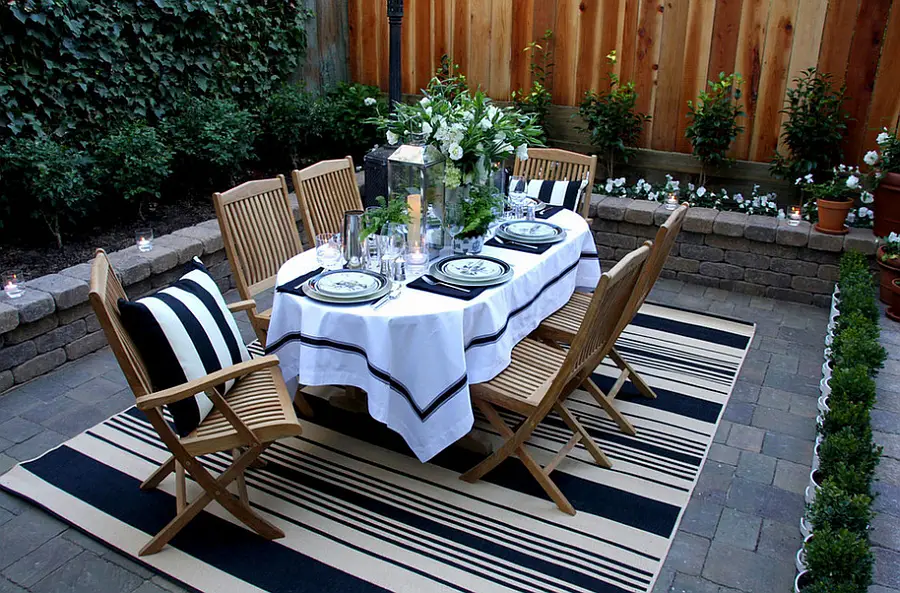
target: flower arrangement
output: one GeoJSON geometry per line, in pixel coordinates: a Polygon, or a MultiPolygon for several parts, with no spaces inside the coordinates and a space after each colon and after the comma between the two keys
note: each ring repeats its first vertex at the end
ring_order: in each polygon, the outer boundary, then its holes
{"type": "Polygon", "coordinates": [[[852,226],[870,228],[874,220],[874,213],[870,206],[874,200],[873,194],[865,189],[862,176],[859,167],[849,166],[842,164],[832,169],[831,178],[825,181],[816,182],[812,173],[796,178],[795,185],[802,188],[813,199],[805,200],[802,209],[804,219],[811,222],[818,222],[817,199],[840,202],[848,201],[860,204],[850,208],[846,222],[852,226]]]}
{"type": "Polygon", "coordinates": [[[413,104],[397,104],[394,111],[387,117],[378,118],[378,122],[386,131],[388,143],[393,144],[411,138],[413,134],[423,134],[425,144],[435,145],[447,159],[445,170],[445,186],[452,189],[464,184],[486,184],[490,179],[493,164],[515,156],[523,160],[528,158],[528,146],[542,146],[540,139],[542,131],[535,123],[535,115],[526,115],[512,107],[496,107],[482,91],[447,93],[448,82],[435,77],[424,92],[424,98],[413,104]]]}

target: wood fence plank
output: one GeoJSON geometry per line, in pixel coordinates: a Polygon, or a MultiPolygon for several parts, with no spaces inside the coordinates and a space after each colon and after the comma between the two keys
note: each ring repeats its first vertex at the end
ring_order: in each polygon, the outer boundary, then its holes
{"type": "Polygon", "coordinates": [[[762,57],[766,40],[766,27],[769,2],[761,0],[743,0],[739,35],[735,65],[735,72],[740,73],[744,79],[743,101],[745,116],[738,118],[738,123],[746,129],[733,143],[730,156],[740,159],[748,159],[753,127],[757,106],[762,68],[762,57]]]}
{"type": "Polygon", "coordinates": [[[470,0],[454,0],[455,6],[453,21],[453,34],[452,61],[459,66],[462,73],[468,74],[469,33],[471,17],[469,9],[469,4],[470,0]]]}
{"type": "Polygon", "coordinates": [[[682,69],[684,65],[687,27],[690,12],[688,1],[667,0],[664,7],[658,77],[656,92],[657,96],[654,109],[654,123],[651,139],[651,147],[658,150],[674,150],[681,108],[682,69]]]}
{"type": "Polygon", "coordinates": [[[529,65],[531,58],[530,52],[523,52],[524,48],[533,40],[532,31],[534,8],[534,0],[513,0],[512,37],[510,52],[510,70],[511,74],[510,85],[512,90],[527,90],[530,85],[529,65]]]}
{"type": "Polygon", "coordinates": [[[704,0],[691,0],[688,21],[686,42],[682,72],[681,94],[678,109],[677,129],[675,136],[675,150],[682,152],[691,152],[692,146],[684,134],[688,123],[687,112],[688,114],[687,101],[697,101],[701,91],[706,89],[708,80],[717,78],[718,72],[708,72],[709,56],[712,43],[712,33],[715,14],[715,4],[704,0]]]}
{"type": "Polygon", "coordinates": [[[361,49],[362,36],[359,32],[362,26],[362,16],[361,12],[364,4],[364,0],[348,0],[349,48],[349,62],[351,79],[355,81],[362,81],[363,55],[361,49]]]}
{"type": "Polygon", "coordinates": [[[386,91],[389,89],[389,25],[387,17],[387,12],[386,3],[375,3],[376,14],[378,43],[376,45],[376,58],[378,66],[378,83],[381,88],[386,91]]]}
{"type": "MultiPolygon", "coordinates": [[[[851,117],[843,144],[844,150],[844,161],[849,164],[861,163],[862,150],[867,129],[868,114],[877,72],[879,57],[881,53],[886,24],[889,16],[890,8],[888,0],[880,0],[861,3],[855,28],[855,33],[850,52],[846,77],[848,101],[844,104],[851,117]]],[[[900,59],[897,54],[888,59],[900,59]]]]}
{"type": "Polygon", "coordinates": [[[716,0],[715,5],[715,12],[708,70],[708,79],[717,78],[719,73],[723,72],[727,74],[734,72],[740,28],[743,0],[716,0]]]}
{"type": "Polygon", "coordinates": [[[513,10],[513,0],[493,0],[492,11],[490,49],[491,62],[489,92],[492,97],[499,100],[508,100],[510,92],[510,58],[512,31],[513,10]]]}
{"type": "Polygon", "coordinates": [[[585,91],[596,87],[595,79],[604,62],[597,58],[600,50],[604,24],[604,13],[608,11],[605,5],[602,11],[598,3],[594,2],[582,2],[579,26],[579,47],[577,58],[575,89],[574,101],[577,103],[583,96],[585,91]]]}
{"type": "MultiPolygon", "coordinates": [[[[603,4],[603,9],[600,16],[602,25],[602,33],[594,56],[593,75],[591,79],[591,84],[594,89],[605,84],[608,70],[606,57],[611,52],[618,49],[621,36],[621,28],[624,15],[624,0],[607,0],[603,4]]],[[[620,67],[617,60],[615,68],[616,73],[620,72],[620,67]]]]}
{"type": "MultiPolygon", "coordinates": [[[[531,39],[534,40],[541,38],[547,30],[553,31],[553,38],[548,46],[550,51],[554,53],[554,62],[555,60],[555,53],[557,32],[555,29],[557,6],[556,1],[535,0],[531,17],[531,39]]],[[[551,76],[547,83],[553,88],[553,72],[551,72],[551,76]]],[[[527,80],[526,85],[530,86],[530,76],[527,80]]]]}
{"type": "Polygon", "coordinates": [[[832,74],[838,87],[844,82],[850,50],[854,32],[853,23],[855,23],[859,6],[859,0],[830,0],[828,7],[818,63],[818,70],[832,74]]]}
{"type": "MultiPolygon", "coordinates": [[[[639,113],[650,114],[654,113],[654,107],[659,55],[660,57],[660,37],[663,19],[662,6],[658,0],[641,0],[637,32],[638,42],[636,47],[633,78],[638,95],[636,103],[636,109],[639,113]]],[[[645,124],[640,141],[641,146],[649,146],[649,142],[655,122],[651,120],[645,124]]]]}
{"type": "Polygon", "coordinates": [[[553,90],[553,98],[555,103],[570,105],[574,104],[576,84],[577,53],[579,45],[579,21],[580,13],[580,0],[558,0],[556,14],[556,25],[554,31],[555,45],[555,70],[553,90]]]}
{"type": "Polygon", "coordinates": [[[900,116],[900,61],[900,7],[900,1],[894,0],[887,26],[885,38],[881,53],[876,80],[871,100],[870,108],[866,131],[861,148],[862,153],[876,149],[875,139],[877,135],[885,127],[893,131],[900,116]]]}
{"type": "Polygon", "coordinates": [[[418,3],[426,0],[404,0],[404,15],[401,26],[401,61],[402,83],[401,88],[403,93],[418,94],[420,89],[416,86],[415,73],[415,57],[416,31],[416,9],[418,3]]]}
{"type": "Polygon", "coordinates": [[[619,52],[618,71],[622,80],[627,82],[634,79],[636,54],[639,39],[638,34],[638,19],[640,11],[640,0],[625,0],[623,4],[622,27],[622,39],[619,52]]]}
{"type": "MultiPolygon", "coordinates": [[[[362,67],[362,82],[366,84],[379,84],[378,71],[378,65],[376,61],[363,58],[362,67]]],[[[361,12],[362,20],[361,26],[363,30],[371,31],[375,30],[376,22],[376,13],[373,6],[368,6],[364,3],[363,8],[361,12]]],[[[376,55],[378,39],[376,35],[368,35],[362,34],[361,44],[359,49],[363,57],[369,55],[376,55]]]]}
{"type": "Polygon", "coordinates": [[[468,69],[465,73],[469,79],[470,85],[473,89],[479,87],[487,91],[489,87],[491,72],[491,54],[489,47],[492,42],[492,14],[493,0],[470,0],[470,34],[468,54],[468,69]]]}
{"type": "Polygon", "coordinates": [[[432,5],[432,0],[412,0],[416,7],[416,12],[414,25],[415,33],[415,41],[414,45],[415,55],[414,67],[415,93],[426,87],[431,74],[434,69],[435,61],[433,57],[431,47],[434,37],[432,5]]]}

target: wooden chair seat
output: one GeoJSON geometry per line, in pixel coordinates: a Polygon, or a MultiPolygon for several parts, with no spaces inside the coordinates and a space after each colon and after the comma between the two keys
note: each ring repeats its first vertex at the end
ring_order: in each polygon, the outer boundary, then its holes
{"type": "MultiPolygon", "coordinates": [[[[236,383],[224,398],[238,417],[257,437],[260,441],[265,442],[291,435],[299,435],[301,430],[281,375],[277,368],[270,368],[243,376],[236,383]]],[[[215,408],[191,434],[180,441],[190,455],[200,455],[249,445],[219,409],[215,408]]]]}
{"type": "Polygon", "coordinates": [[[471,389],[472,395],[516,412],[527,414],[539,405],[552,381],[565,360],[565,352],[536,340],[526,338],[517,344],[512,351],[511,364],[498,375],[486,383],[472,385],[471,389]]]}
{"type": "Polygon", "coordinates": [[[576,291],[565,305],[543,321],[540,327],[542,335],[552,340],[570,343],[578,331],[586,314],[591,301],[591,294],[576,291]]]}

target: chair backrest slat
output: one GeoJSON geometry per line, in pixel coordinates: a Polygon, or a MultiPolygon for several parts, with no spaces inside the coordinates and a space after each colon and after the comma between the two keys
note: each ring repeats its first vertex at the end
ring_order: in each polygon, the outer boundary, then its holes
{"type": "Polygon", "coordinates": [[[260,290],[253,287],[271,285],[278,270],[283,263],[303,250],[300,238],[291,208],[284,175],[275,178],[248,182],[222,193],[214,194],[213,199],[226,250],[238,290],[243,299],[252,299],[260,290]]]}
{"type": "Polygon", "coordinates": [[[514,175],[523,176],[531,180],[572,181],[582,181],[587,175],[588,183],[585,190],[581,207],[581,213],[584,218],[588,219],[597,159],[596,155],[585,155],[559,149],[547,148],[529,148],[528,153],[529,157],[526,161],[516,159],[514,165],[514,175]]]}
{"type": "Polygon", "coordinates": [[[308,240],[313,241],[316,234],[341,232],[344,213],[350,210],[362,210],[363,206],[356,181],[355,170],[351,156],[341,159],[322,161],[301,170],[293,170],[292,178],[301,208],[305,230],[308,240]]]}
{"type": "Polygon", "coordinates": [[[121,321],[118,306],[119,298],[128,298],[103,249],[98,249],[92,265],[89,299],[99,323],[135,397],[139,397],[152,393],[150,378],[140,354],[121,321]]]}
{"type": "Polygon", "coordinates": [[[670,214],[666,221],[659,228],[653,242],[653,247],[639,283],[638,291],[641,296],[633,304],[633,309],[625,318],[625,323],[621,329],[631,321],[646,299],[658,279],[679,234],[683,224],[688,208],[686,204],[680,206],[670,214]]]}

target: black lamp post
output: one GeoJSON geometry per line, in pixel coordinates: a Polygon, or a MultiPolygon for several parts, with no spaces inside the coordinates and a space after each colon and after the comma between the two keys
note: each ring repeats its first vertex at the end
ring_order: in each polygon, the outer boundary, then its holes
{"type": "Polygon", "coordinates": [[[389,23],[390,39],[389,52],[389,105],[392,110],[395,103],[401,101],[401,80],[402,76],[401,67],[401,27],[403,15],[404,4],[403,0],[387,0],[387,12],[389,23]]]}

